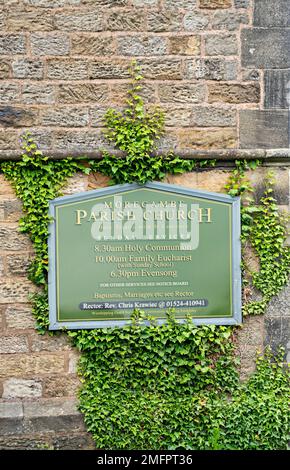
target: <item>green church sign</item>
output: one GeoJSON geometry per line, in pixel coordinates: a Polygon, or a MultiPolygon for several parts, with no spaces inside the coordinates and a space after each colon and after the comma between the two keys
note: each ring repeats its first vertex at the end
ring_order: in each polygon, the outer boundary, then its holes
{"type": "Polygon", "coordinates": [[[50,329],[55,330],[63,328],[71,329],[122,326],[130,323],[130,317],[134,309],[146,311],[160,323],[166,322],[166,311],[173,308],[176,319],[182,322],[189,316],[197,324],[241,324],[240,221],[240,199],[225,195],[187,189],[178,186],[158,183],[148,183],[144,185],[127,184],[54,199],[50,204],[50,214],[52,218],[49,241],[49,285],[50,329]]]}

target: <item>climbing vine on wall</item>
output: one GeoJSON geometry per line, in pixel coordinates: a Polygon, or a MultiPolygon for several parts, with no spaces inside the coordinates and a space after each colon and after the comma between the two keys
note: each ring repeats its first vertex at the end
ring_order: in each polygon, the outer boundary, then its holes
{"type": "MultiPolygon", "coordinates": [[[[92,432],[97,448],[112,449],[286,449],[289,426],[289,374],[283,367],[281,354],[274,358],[270,353],[258,359],[256,372],[247,383],[241,384],[238,377],[237,362],[234,355],[233,327],[195,326],[190,319],[182,326],[175,321],[173,312],[168,312],[168,323],[157,327],[152,318],[143,312],[135,311],[132,315],[132,325],[122,328],[67,332],[73,343],[81,352],[80,369],[84,382],[80,394],[80,408],[83,413],[88,430],[92,432]],[[145,317],[149,325],[144,327],[145,317]]],[[[146,110],[140,94],[140,72],[134,67],[132,71],[134,78],[126,108],[123,113],[108,109],[105,119],[108,140],[125,153],[124,159],[105,153],[101,162],[67,159],[59,161],[48,159],[37,148],[29,134],[24,137],[24,152],[21,161],[1,163],[1,170],[14,187],[17,195],[23,202],[24,215],[20,222],[20,230],[30,236],[35,249],[35,257],[29,272],[29,278],[42,289],[33,296],[32,303],[39,331],[45,333],[48,323],[47,276],[48,264],[47,249],[49,201],[59,195],[67,180],[78,171],[84,172],[99,171],[111,177],[112,183],[139,182],[162,179],[166,173],[180,173],[210,166],[215,163],[187,161],[173,155],[152,157],[156,140],[164,133],[164,116],[161,110],[146,110]]],[[[246,304],[247,313],[259,313],[269,300],[287,282],[289,271],[289,251],[284,246],[286,232],[284,219],[279,215],[269,180],[265,194],[257,207],[245,198],[242,211],[242,243],[251,243],[260,260],[260,270],[255,273],[248,273],[247,267],[243,265],[246,280],[263,294],[259,312],[255,303],[246,304]],[[270,278],[270,272],[275,273],[273,283],[270,278]]],[[[226,189],[232,195],[245,195],[252,192],[244,172],[256,168],[256,163],[237,162],[226,189]]]]}

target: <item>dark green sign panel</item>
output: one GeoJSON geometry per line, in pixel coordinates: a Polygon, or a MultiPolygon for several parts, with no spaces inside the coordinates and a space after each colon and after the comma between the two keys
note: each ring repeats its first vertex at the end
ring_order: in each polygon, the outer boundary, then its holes
{"type": "Polygon", "coordinates": [[[165,321],[167,310],[174,309],[177,320],[184,321],[189,314],[195,323],[236,324],[241,322],[240,241],[240,226],[239,199],[224,195],[191,190],[173,185],[149,183],[143,186],[135,184],[117,186],[56,199],[50,203],[50,213],[53,219],[50,229],[49,250],[50,269],[49,274],[50,329],[71,328],[93,328],[124,325],[130,323],[130,317],[134,309],[145,310],[160,323],[165,321]]]}

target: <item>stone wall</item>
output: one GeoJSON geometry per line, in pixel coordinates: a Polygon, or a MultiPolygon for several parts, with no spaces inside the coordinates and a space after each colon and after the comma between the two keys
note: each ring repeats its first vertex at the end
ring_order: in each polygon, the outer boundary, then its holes
{"type": "MultiPolygon", "coordinates": [[[[76,373],[77,354],[71,347],[65,335],[41,336],[36,332],[28,296],[36,287],[26,279],[28,261],[33,254],[32,246],[27,236],[18,232],[18,221],[21,214],[21,206],[9,184],[0,175],[0,448],[41,448],[82,449],[94,448],[90,437],[86,432],[81,416],[77,410],[77,393],[79,382],[76,373]]],[[[288,287],[277,298],[273,299],[265,316],[246,318],[243,326],[237,330],[236,341],[236,352],[241,361],[240,369],[241,379],[246,379],[254,370],[257,350],[263,351],[264,347],[269,344],[275,348],[282,344],[288,351],[288,359],[290,359],[290,300],[288,287]]],[[[227,168],[219,166],[211,170],[166,177],[165,182],[191,188],[224,193],[224,186],[231,171],[227,168]]],[[[277,199],[281,210],[287,211],[289,207],[289,167],[281,166],[263,167],[248,175],[255,188],[255,196],[257,200],[263,189],[265,173],[270,169],[274,171],[277,181],[274,195],[277,199]]],[[[109,179],[99,174],[93,174],[89,176],[79,174],[71,179],[63,194],[72,194],[108,186],[109,179]]]]}
{"type": "Polygon", "coordinates": [[[286,0],[239,0],[1,0],[0,5],[0,150],[3,157],[10,152],[19,155],[19,137],[27,127],[35,136],[42,149],[66,153],[82,153],[108,147],[101,134],[103,111],[109,106],[120,107],[124,105],[129,78],[127,69],[132,58],[137,58],[145,78],[143,94],[147,102],[161,104],[167,113],[167,138],[161,142],[160,149],[191,150],[197,149],[276,148],[288,147],[288,113],[286,109],[285,84],[289,77],[289,32],[289,11],[286,0]]]}

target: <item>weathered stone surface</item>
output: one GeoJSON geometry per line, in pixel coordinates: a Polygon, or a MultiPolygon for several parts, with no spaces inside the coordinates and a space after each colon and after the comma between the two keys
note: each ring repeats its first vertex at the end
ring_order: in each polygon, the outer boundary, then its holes
{"type": "Polygon", "coordinates": [[[154,79],[159,80],[177,80],[182,78],[182,63],[180,59],[171,58],[165,59],[161,59],[155,58],[157,59],[144,59],[137,61],[140,63],[142,70],[142,75],[146,78],[154,80],[154,79]]]}
{"type": "Polygon", "coordinates": [[[46,151],[48,149],[52,149],[53,137],[53,132],[48,128],[39,128],[33,127],[29,129],[31,133],[31,135],[33,135],[34,140],[37,145],[42,151],[46,151]]]}
{"type": "Polygon", "coordinates": [[[108,144],[105,140],[103,135],[95,129],[96,130],[91,131],[85,130],[83,132],[79,131],[64,130],[55,132],[55,143],[56,147],[60,150],[71,151],[76,150],[80,148],[85,151],[90,151],[95,148],[105,149],[109,150],[110,148],[108,144]]]}
{"type": "Polygon", "coordinates": [[[209,84],[208,88],[209,90],[209,97],[208,99],[209,103],[219,102],[232,103],[258,103],[260,99],[260,89],[259,84],[254,83],[248,84],[237,84],[217,83],[209,84]]]}
{"type": "Polygon", "coordinates": [[[53,375],[43,379],[43,396],[52,398],[56,397],[69,396],[76,396],[77,392],[80,387],[80,382],[76,375],[71,374],[67,375],[63,375],[61,376],[53,375]]]}
{"type": "Polygon", "coordinates": [[[237,64],[232,61],[227,61],[222,58],[211,58],[201,59],[189,59],[185,61],[185,77],[188,79],[211,80],[232,80],[236,78],[237,70],[237,64]]]}
{"type": "MultiPolygon", "coordinates": [[[[1,221],[14,222],[18,221],[19,219],[22,215],[22,205],[20,200],[16,198],[9,195],[4,197],[0,195],[0,219],[1,221]]],[[[0,184],[1,186],[1,181],[0,184]]]]}
{"type": "Polygon", "coordinates": [[[1,251],[7,251],[5,250],[12,251],[25,250],[30,247],[30,242],[28,237],[20,233],[19,232],[18,225],[12,226],[11,224],[7,225],[2,223],[0,225],[0,241],[1,251]]]}
{"type": "Polygon", "coordinates": [[[96,36],[84,34],[74,34],[71,40],[72,42],[71,51],[73,55],[80,55],[87,56],[85,55],[101,56],[105,56],[112,55],[115,51],[113,36],[96,36]]]}
{"type": "MultiPolygon", "coordinates": [[[[0,256],[0,276],[1,278],[4,274],[4,257],[2,256],[0,256]]],[[[3,317],[2,316],[0,312],[1,324],[2,324],[3,317]]]]}
{"type": "Polygon", "coordinates": [[[234,0],[234,6],[237,8],[248,8],[250,4],[250,0],[234,0]]]}
{"type": "Polygon", "coordinates": [[[212,21],[212,25],[213,29],[221,30],[225,29],[229,31],[233,31],[239,29],[240,25],[244,25],[248,23],[249,19],[248,14],[244,12],[242,13],[237,13],[236,11],[232,12],[222,10],[216,12],[213,17],[212,21]]]}
{"type": "Polygon", "coordinates": [[[128,68],[128,61],[123,59],[117,59],[112,60],[108,59],[101,59],[93,61],[89,64],[89,70],[88,74],[90,79],[112,79],[129,78],[130,74],[128,68]]]}
{"type": "Polygon", "coordinates": [[[78,364],[80,356],[80,353],[76,351],[73,351],[69,353],[69,373],[72,374],[76,374],[78,370],[78,364]]]}
{"type": "Polygon", "coordinates": [[[182,129],[178,131],[178,135],[179,147],[183,149],[196,149],[200,148],[209,149],[235,148],[237,144],[237,139],[236,130],[232,128],[214,129],[205,129],[207,130],[198,129],[192,128],[194,129],[182,129]]]}
{"type": "Polygon", "coordinates": [[[27,302],[29,295],[35,290],[35,286],[29,281],[25,279],[21,280],[17,279],[17,283],[10,279],[3,278],[0,287],[0,303],[10,304],[16,302],[27,302]]]}
{"type": "Polygon", "coordinates": [[[0,450],[43,450],[49,450],[49,449],[53,450],[53,446],[51,442],[51,436],[49,433],[40,435],[35,435],[16,434],[17,430],[14,434],[12,429],[12,434],[6,435],[0,435],[0,450]]]}
{"type": "Polygon", "coordinates": [[[259,352],[263,352],[264,323],[264,317],[252,317],[250,316],[246,318],[245,317],[243,326],[237,331],[237,335],[236,340],[237,348],[236,353],[240,360],[240,372],[242,380],[246,379],[249,375],[253,373],[255,369],[255,362],[258,350],[259,352]]]}
{"type": "Polygon", "coordinates": [[[288,284],[279,294],[278,296],[273,297],[268,306],[266,313],[266,317],[290,317],[290,284],[288,284]]]}
{"type": "Polygon", "coordinates": [[[254,26],[273,28],[272,27],[290,27],[290,15],[289,0],[255,0],[254,5],[254,26]]]}
{"type": "Polygon", "coordinates": [[[29,127],[38,124],[38,110],[19,108],[20,107],[4,106],[0,106],[0,125],[4,127],[29,127]]]}
{"type": "Polygon", "coordinates": [[[70,32],[73,31],[102,31],[103,27],[103,16],[99,10],[100,9],[94,10],[91,9],[87,11],[82,10],[78,10],[72,11],[73,10],[63,11],[55,15],[55,26],[57,30],[70,32]]]}
{"type": "Polygon", "coordinates": [[[145,5],[148,6],[158,6],[159,0],[133,0],[133,5],[137,7],[144,7],[145,5]]]}
{"type": "Polygon", "coordinates": [[[12,255],[7,255],[6,257],[7,269],[7,275],[10,276],[27,276],[28,272],[28,269],[31,263],[32,259],[32,255],[30,254],[14,254],[12,255]]]}
{"type": "Polygon", "coordinates": [[[175,36],[169,38],[169,53],[179,55],[196,55],[200,54],[200,37],[195,35],[175,36]]]}
{"type": "Polygon", "coordinates": [[[50,56],[48,55],[57,56],[61,56],[68,55],[70,50],[70,44],[68,35],[65,34],[55,33],[48,35],[44,35],[40,33],[31,34],[30,41],[31,39],[31,44],[32,54],[36,56],[50,56]]]}
{"type": "Polygon", "coordinates": [[[0,55],[8,55],[21,54],[25,54],[26,50],[26,39],[24,35],[25,34],[9,34],[11,33],[0,36],[0,55]]]}
{"type": "Polygon", "coordinates": [[[0,427],[2,435],[13,433],[17,433],[22,431],[23,411],[23,407],[20,401],[7,402],[0,400],[0,427]]]}
{"type": "Polygon", "coordinates": [[[242,69],[241,71],[241,75],[242,81],[259,81],[261,75],[259,70],[253,69],[242,69]]]}
{"type": "Polygon", "coordinates": [[[200,8],[216,9],[219,8],[230,8],[232,5],[232,0],[200,0],[200,8]]]}
{"type": "Polygon", "coordinates": [[[91,173],[89,176],[88,185],[88,190],[95,189],[106,187],[108,186],[110,182],[110,178],[107,176],[100,173],[91,173]]]}
{"type": "Polygon", "coordinates": [[[95,450],[95,445],[92,438],[91,438],[90,434],[86,433],[86,434],[82,433],[82,434],[78,433],[75,437],[73,434],[69,436],[60,436],[52,440],[52,444],[54,449],[59,450],[57,449],[64,450],[95,450]]]}
{"type": "Polygon", "coordinates": [[[182,14],[175,10],[169,10],[165,10],[153,11],[149,11],[147,17],[148,31],[160,32],[179,31],[182,23],[182,14]]]}
{"type": "Polygon", "coordinates": [[[290,68],[290,56],[289,52],[290,44],[290,29],[282,29],[276,28],[272,29],[258,28],[252,29],[243,29],[241,33],[242,49],[242,65],[245,67],[268,68],[290,68]]]}
{"type": "Polygon", "coordinates": [[[205,47],[206,55],[212,56],[213,55],[222,55],[226,56],[231,55],[238,55],[238,44],[237,35],[228,33],[230,34],[210,34],[205,37],[205,47]]]}
{"type": "MultiPolygon", "coordinates": [[[[272,196],[276,199],[278,206],[288,206],[289,202],[289,171],[287,167],[283,168],[276,167],[270,170],[273,174],[274,181],[272,190],[273,190],[272,196]]],[[[253,195],[255,203],[259,205],[261,198],[265,195],[267,175],[269,171],[266,166],[258,168],[254,171],[248,171],[247,176],[253,187],[254,191],[253,195]]]]}
{"type": "Polygon", "coordinates": [[[62,374],[65,370],[65,362],[63,354],[58,353],[54,354],[35,354],[13,354],[2,356],[0,356],[0,377],[23,377],[27,375],[31,376],[32,375],[38,376],[48,374],[62,374]]]}
{"type": "Polygon", "coordinates": [[[200,173],[198,172],[194,172],[186,173],[182,175],[167,175],[166,180],[169,184],[175,184],[184,186],[190,188],[209,191],[214,192],[219,192],[223,194],[225,185],[229,179],[230,173],[229,171],[215,169],[205,172],[200,173]]]}
{"type": "MultiPolygon", "coordinates": [[[[110,90],[109,101],[114,106],[120,107],[120,105],[123,106],[128,98],[128,89],[129,83],[122,83],[113,83],[110,90]]],[[[144,99],[145,103],[149,103],[156,104],[156,87],[154,83],[143,82],[142,86],[142,90],[140,91],[140,95],[144,99]]],[[[100,108],[101,112],[105,109],[106,108],[100,108]]]]}
{"type": "Polygon", "coordinates": [[[162,108],[165,112],[165,125],[168,126],[179,127],[190,126],[191,124],[191,116],[192,112],[190,107],[186,107],[181,105],[181,104],[178,106],[170,104],[166,106],[162,105],[162,108]]]}
{"type": "Polygon", "coordinates": [[[169,103],[194,104],[199,103],[203,101],[205,97],[205,92],[206,92],[204,84],[186,84],[188,85],[180,84],[159,84],[158,88],[159,98],[162,103],[169,103]]]}
{"type": "Polygon", "coordinates": [[[265,93],[265,100],[264,102],[265,108],[273,108],[288,109],[290,102],[290,70],[266,70],[264,75],[265,93]]]}
{"type": "Polygon", "coordinates": [[[49,398],[45,399],[41,399],[32,402],[26,401],[23,402],[24,414],[27,424],[32,432],[59,431],[65,431],[69,428],[70,432],[78,430],[85,430],[82,417],[80,413],[77,409],[77,402],[75,399],[67,398],[56,398],[52,399],[49,398]]]}
{"type": "Polygon", "coordinates": [[[50,108],[41,110],[40,115],[40,124],[46,126],[74,127],[82,127],[88,125],[89,121],[88,108],[62,107],[63,108],[56,107],[58,108],[50,108]]]}
{"type": "Polygon", "coordinates": [[[25,9],[17,7],[18,8],[9,8],[7,18],[7,26],[10,30],[17,31],[50,31],[54,29],[53,21],[53,17],[49,14],[49,10],[25,9]]]}
{"type": "Polygon", "coordinates": [[[26,79],[42,79],[43,77],[44,63],[40,60],[36,60],[30,59],[24,58],[26,59],[17,59],[12,62],[12,68],[13,78],[26,79]]]}
{"type": "Polygon", "coordinates": [[[288,111],[268,110],[263,111],[255,110],[240,110],[240,148],[284,148],[288,147],[288,111]]]}
{"type": "Polygon", "coordinates": [[[0,195],[11,196],[15,196],[15,194],[11,184],[4,178],[4,175],[0,174],[0,195]]]}
{"type": "Polygon", "coordinates": [[[0,79],[5,79],[9,78],[10,74],[10,62],[7,60],[2,59],[1,61],[0,59],[0,79]]]}
{"type": "Polygon", "coordinates": [[[67,103],[67,104],[96,102],[101,103],[107,102],[108,98],[108,88],[106,84],[99,84],[87,83],[85,84],[78,84],[74,85],[64,84],[59,86],[58,97],[58,101],[61,103],[67,103]]]}
{"type": "Polygon", "coordinates": [[[44,335],[40,335],[35,333],[30,336],[31,350],[32,352],[49,351],[53,352],[56,351],[60,351],[69,350],[70,348],[69,342],[67,337],[63,335],[59,335],[51,337],[48,334],[44,335]]]}
{"type": "Polygon", "coordinates": [[[107,29],[110,31],[142,31],[144,27],[145,20],[145,16],[144,12],[136,9],[134,12],[134,10],[122,11],[118,11],[110,13],[107,19],[107,29]]]}
{"type": "Polygon", "coordinates": [[[37,380],[21,379],[12,378],[5,381],[3,385],[3,393],[2,397],[6,399],[19,398],[30,398],[34,397],[36,398],[42,396],[42,387],[41,383],[37,380]]]}
{"type": "MultiPolygon", "coordinates": [[[[0,149],[3,150],[19,149],[20,150],[18,134],[14,131],[10,130],[9,131],[5,130],[0,130],[0,149]]],[[[1,228],[0,230],[0,240],[1,238],[1,228]]]]}
{"type": "Polygon", "coordinates": [[[209,23],[209,16],[206,14],[202,12],[194,12],[196,13],[189,12],[191,13],[187,13],[184,17],[184,29],[187,31],[194,31],[192,32],[204,30],[208,25],[209,23]]]}
{"type": "Polygon", "coordinates": [[[281,317],[277,318],[273,317],[269,317],[265,319],[266,336],[265,341],[265,345],[270,346],[273,351],[276,352],[282,347],[284,347],[286,351],[285,352],[285,357],[290,344],[290,317],[281,317]]]}
{"type": "Polygon", "coordinates": [[[28,342],[27,337],[23,335],[18,335],[16,336],[1,336],[0,341],[0,354],[26,353],[29,351],[28,342]]]}
{"type": "Polygon", "coordinates": [[[18,84],[10,83],[1,83],[0,86],[0,103],[5,104],[13,103],[17,103],[19,100],[20,89],[18,84]]]}
{"type": "MultiPolygon", "coordinates": [[[[81,4],[83,0],[49,0],[49,2],[46,0],[24,0],[24,4],[26,4],[37,7],[54,8],[69,6],[76,6],[81,4]]],[[[99,0],[95,0],[95,3],[99,2],[97,1],[99,0]]]]}
{"type": "Polygon", "coordinates": [[[5,312],[5,316],[6,320],[7,328],[16,329],[26,329],[35,327],[35,321],[32,315],[31,311],[31,307],[24,305],[14,305],[8,307],[5,312]]]}
{"type": "Polygon", "coordinates": [[[23,85],[22,96],[23,102],[26,104],[53,104],[55,101],[55,87],[52,85],[45,85],[40,83],[33,84],[35,83],[29,83],[23,85]]]}
{"type": "Polygon", "coordinates": [[[134,36],[121,36],[117,38],[117,50],[118,54],[123,55],[135,56],[152,55],[162,55],[166,54],[167,45],[166,38],[161,37],[157,36],[140,37],[134,36]]]}
{"type": "Polygon", "coordinates": [[[88,68],[89,66],[87,61],[83,59],[48,59],[47,62],[47,78],[54,80],[80,80],[88,78],[88,68]]]}
{"type": "Polygon", "coordinates": [[[191,124],[196,127],[231,127],[235,126],[236,122],[236,111],[233,109],[224,108],[220,108],[212,106],[194,106],[192,110],[191,124]]]}
{"type": "Polygon", "coordinates": [[[72,177],[68,179],[67,183],[63,189],[62,190],[62,194],[65,195],[73,194],[86,191],[87,190],[88,182],[88,176],[83,174],[84,173],[77,173],[72,177]]]}

